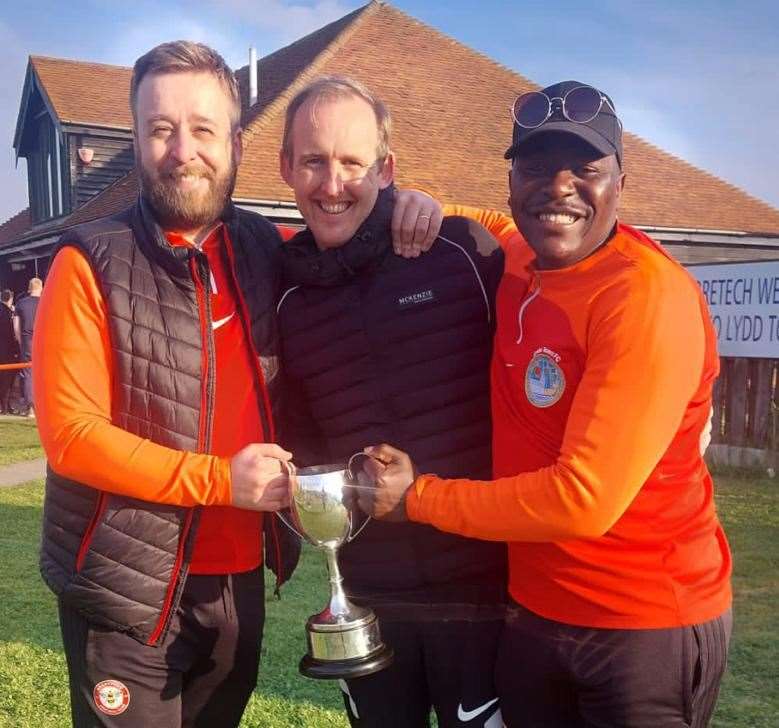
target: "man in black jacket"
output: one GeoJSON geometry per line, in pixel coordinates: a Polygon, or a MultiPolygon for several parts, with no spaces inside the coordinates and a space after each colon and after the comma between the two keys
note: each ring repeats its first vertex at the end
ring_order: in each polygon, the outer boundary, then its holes
{"type": "MultiPolygon", "coordinates": [[[[33,276],[28,283],[27,295],[17,301],[14,312],[15,321],[20,349],[20,361],[27,363],[31,363],[31,348],[37,310],[43,287],[41,279],[33,276]]],[[[32,385],[32,367],[26,367],[20,370],[20,374],[22,389],[22,400],[20,408],[20,413],[27,416],[34,416],[34,407],[32,385]]]]}
{"type": "MultiPolygon", "coordinates": [[[[284,294],[278,308],[283,362],[290,392],[297,396],[285,411],[289,438],[282,440],[300,465],[341,461],[368,445],[385,440],[409,449],[431,472],[483,476],[491,473],[489,379],[494,292],[502,271],[502,254],[494,240],[479,226],[460,218],[445,219],[438,240],[424,257],[414,262],[393,256],[390,237],[394,157],[389,146],[390,113],[362,84],[347,78],[323,77],[300,92],[288,106],[280,163],[282,175],[293,190],[308,227],[283,247],[284,294]]],[[[346,589],[353,601],[373,607],[380,619],[383,639],[395,649],[395,663],[383,671],[341,683],[351,724],[363,728],[416,728],[429,725],[430,707],[435,708],[440,727],[502,725],[492,675],[505,595],[505,559],[504,546],[449,536],[430,528],[370,522],[354,542],[340,549],[346,589]]]]}
{"type": "MultiPolygon", "coordinates": [[[[6,289],[0,295],[0,365],[7,364],[14,364],[18,362],[20,351],[19,344],[14,330],[13,319],[13,291],[6,289]]],[[[0,370],[0,414],[11,414],[10,395],[16,373],[15,369],[0,370]]]]}

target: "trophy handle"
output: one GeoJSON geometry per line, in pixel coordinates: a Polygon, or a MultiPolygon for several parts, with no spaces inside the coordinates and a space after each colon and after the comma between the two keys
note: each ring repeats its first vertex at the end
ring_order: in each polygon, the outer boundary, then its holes
{"type": "MultiPolygon", "coordinates": [[[[353,541],[363,530],[372,519],[369,515],[355,533],[352,533],[354,519],[352,513],[350,513],[349,534],[347,537],[346,541],[349,542],[353,541]]],[[[357,478],[352,469],[352,465],[355,458],[360,457],[370,458],[370,456],[362,452],[356,452],[348,460],[346,469],[349,476],[352,481],[357,481],[357,478]]]]}
{"type": "MultiPolygon", "coordinates": [[[[276,511],[275,514],[286,527],[303,541],[314,544],[313,542],[300,533],[281,513],[280,511],[276,511]]],[[[280,461],[283,469],[286,469],[288,478],[292,478],[296,472],[296,468],[292,462],[293,461],[280,461]]]]}
{"type": "Polygon", "coordinates": [[[278,510],[275,514],[284,525],[292,532],[296,535],[303,541],[310,543],[314,543],[304,536],[289,522],[287,520],[278,510]]]}

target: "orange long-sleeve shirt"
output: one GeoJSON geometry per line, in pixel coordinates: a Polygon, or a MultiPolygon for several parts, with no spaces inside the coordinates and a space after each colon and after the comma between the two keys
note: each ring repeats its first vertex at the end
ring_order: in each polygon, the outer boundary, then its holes
{"type": "MultiPolygon", "coordinates": [[[[249,442],[261,441],[262,426],[253,386],[252,356],[236,300],[237,295],[225,255],[221,228],[216,228],[203,244],[212,272],[212,304],[216,361],[215,414],[211,453],[202,454],[171,449],[132,434],[111,423],[112,377],[113,366],[106,305],[89,263],[76,248],[64,247],[53,260],[38,313],[33,344],[34,373],[33,380],[39,431],[50,465],[57,473],[99,489],[149,501],[187,506],[204,505],[190,566],[191,573],[234,573],[249,570],[261,564],[261,513],[231,508],[230,457],[249,442]]],[[[182,237],[168,234],[170,244],[188,245],[182,237]]]]}
{"type": "Polygon", "coordinates": [[[562,270],[535,271],[532,253],[507,217],[456,207],[446,212],[474,216],[504,241],[507,269],[497,297],[498,323],[492,367],[495,481],[489,483],[421,476],[405,499],[409,518],[468,536],[509,541],[510,591],[516,602],[545,617],[566,623],[608,628],[661,628],[701,622],[721,614],[730,605],[730,553],[714,509],[711,479],[700,454],[699,439],[709,417],[712,384],[718,372],[716,338],[696,284],[683,269],[645,236],[623,225],[609,243],[578,264],[562,270]]]}

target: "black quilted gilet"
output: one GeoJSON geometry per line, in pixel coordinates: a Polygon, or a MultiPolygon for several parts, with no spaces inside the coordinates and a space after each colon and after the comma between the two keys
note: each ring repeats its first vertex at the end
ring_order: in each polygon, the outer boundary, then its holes
{"type": "MultiPolygon", "coordinates": [[[[201,408],[203,340],[193,275],[205,275],[205,256],[194,249],[171,247],[142,202],[117,215],[66,231],[56,247],[76,246],[89,262],[108,308],[114,382],[112,420],[119,428],[176,450],[208,451],[208,420],[200,443],[201,419],[209,414],[201,408]]],[[[142,642],[155,641],[165,633],[166,616],[174,611],[184,583],[200,509],[153,503],[106,493],[62,477],[49,469],[47,476],[40,563],[44,580],[61,599],[93,622],[124,631],[142,642]]],[[[275,304],[278,292],[277,261],[278,232],[268,221],[257,215],[230,207],[225,219],[234,257],[234,270],[246,307],[255,350],[259,354],[268,400],[259,392],[265,442],[274,439],[273,417],[265,402],[276,408],[279,387],[275,304]]]]}

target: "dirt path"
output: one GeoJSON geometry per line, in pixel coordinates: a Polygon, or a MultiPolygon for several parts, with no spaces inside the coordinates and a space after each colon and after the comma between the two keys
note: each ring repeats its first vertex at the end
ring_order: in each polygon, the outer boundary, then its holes
{"type": "Polygon", "coordinates": [[[16,463],[10,465],[0,466],[0,487],[8,487],[35,480],[45,478],[46,462],[45,458],[38,459],[16,463]]]}

